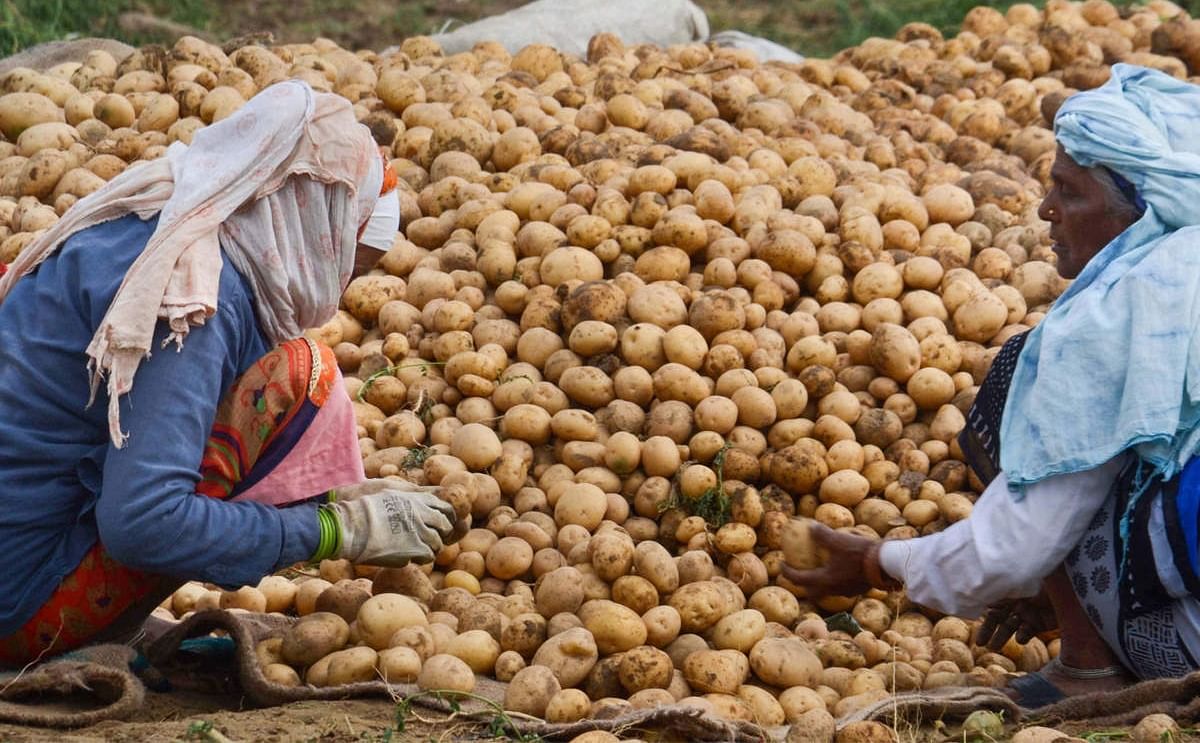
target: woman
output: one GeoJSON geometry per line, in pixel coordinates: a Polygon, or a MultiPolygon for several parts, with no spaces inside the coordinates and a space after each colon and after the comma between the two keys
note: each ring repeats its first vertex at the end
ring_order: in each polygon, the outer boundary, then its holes
{"type": "Polygon", "coordinates": [[[972,409],[961,443],[973,468],[988,485],[970,518],[928,538],[881,543],[820,527],[813,536],[831,552],[827,563],[813,571],[784,570],[787,578],[815,593],[854,594],[870,586],[889,589],[904,585],[912,601],[948,613],[975,617],[995,603],[981,630],[981,640],[1000,646],[1016,632],[1020,640],[1055,624],[1062,630],[1061,654],[1049,667],[1012,682],[1013,694],[1026,706],[1041,706],[1066,696],[1116,688],[1138,679],[1183,675],[1200,667],[1200,560],[1197,556],[1200,468],[1192,458],[1200,447],[1200,206],[1199,88],[1144,68],[1116,64],[1106,86],[1070,97],[1055,118],[1058,154],[1051,174],[1053,184],[1038,212],[1049,224],[1062,275],[1076,279],[1035,330],[1010,341],[998,355],[972,409]]]}
{"type": "Polygon", "coordinates": [[[346,101],[291,80],[269,87],[230,118],[198,132],[191,147],[176,143],[161,160],[135,165],[87,198],[20,255],[0,282],[0,543],[6,548],[7,568],[0,580],[0,666],[18,664],[131,631],[173,589],[189,578],[237,587],[296,562],[338,557],[380,566],[430,561],[451,529],[453,510],[428,492],[408,492],[394,480],[364,481],[350,404],[331,353],[302,338],[302,331],[330,320],[358,260],[360,271],[378,252],[356,253],[357,238],[378,218],[367,239],[387,248],[396,231],[398,209],[374,210],[384,183],[385,162],[346,101]]]}

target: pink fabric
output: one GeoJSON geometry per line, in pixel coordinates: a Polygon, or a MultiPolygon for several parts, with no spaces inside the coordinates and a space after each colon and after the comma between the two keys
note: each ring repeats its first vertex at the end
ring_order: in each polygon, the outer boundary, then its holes
{"type": "Polygon", "coordinates": [[[334,488],[359,483],[366,479],[358,443],[356,424],[352,403],[346,392],[339,371],[335,384],[335,389],[289,454],[264,478],[231,500],[238,501],[253,501],[274,506],[280,506],[309,498],[334,488]]]}

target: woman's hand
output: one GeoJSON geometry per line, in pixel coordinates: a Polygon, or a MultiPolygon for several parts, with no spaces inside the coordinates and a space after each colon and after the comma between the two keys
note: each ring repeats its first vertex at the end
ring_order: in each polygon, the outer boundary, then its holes
{"type": "Polygon", "coordinates": [[[868,560],[874,560],[877,567],[877,541],[851,534],[836,531],[818,523],[811,523],[810,528],[810,537],[816,545],[829,554],[820,568],[800,570],[785,564],[782,568],[783,577],[804,589],[812,596],[834,595],[852,596],[865,592],[872,587],[869,577],[868,560]]]}
{"type": "Polygon", "coordinates": [[[1032,598],[1009,600],[998,603],[987,610],[977,633],[976,643],[987,647],[994,652],[999,652],[1014,635],[1017,642],[1023,644],[1040,634],[1058,627],[1057,618],[1047,595],[1043,592],[1032,598]]]}
{"type": "Polygon", "coordinates": [[[454,530],[455,516],[453,507],[429,492],[405,489],[403,481],[385,480],[369,480],[360,488],[348,489],[351,497],[342,498],[322,507],[336,519],[337,539],[337,557],[347,559],[355,563],[388,567],[400,567],[412,562],[420,564],[431,562],[454,530]]]}

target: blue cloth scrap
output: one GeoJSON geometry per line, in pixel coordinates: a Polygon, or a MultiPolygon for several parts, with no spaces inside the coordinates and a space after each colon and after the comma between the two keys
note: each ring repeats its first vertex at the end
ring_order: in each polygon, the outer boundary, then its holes
{"type": "Polygon", "coordinates": [[[1200,457],[1188,463],[1181,474],[1176,500],[1181,530],[1185,539],[1189,560],[1195,575],[1200,576],[1200,457]]]}

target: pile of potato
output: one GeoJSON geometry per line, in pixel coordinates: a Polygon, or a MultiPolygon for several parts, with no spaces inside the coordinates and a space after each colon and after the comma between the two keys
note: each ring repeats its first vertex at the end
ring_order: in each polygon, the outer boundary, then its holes
{"type": "Polygon", "coordinates": [[[337,318],[310,334],[334,348],[355,404],[366,474],[439,485],[460,516],[461,537],[425,568],[375,570],[326,561],[317,576],[273,577],[233,593],[189,583],[161,610],[177,617],[212,606],[298,614],[295,630],[258,648],[267,675],[282,683],[328,685],[380,677],[466,691],[479,673],[511,682],[507,707],[559,722],[684,699],[727,717],[814,726],[898,690],[1004,682],[1010,673],[1037,669],[1057,652],[1057,642],[1012,643],[998,654],[973,646],[971,623],[925,613],[896,592],[810,600],[780,577],[784,531],[797,515],[873,538],[916,538],[967,517],[980,489],[955,440],[997,347],[1037,323],[1063,287],[1037,211],[1056,147],[1047,123],[1069,93],[1101,84],[1117,60],[1152,66],[1182,78],[1200,66],[1200,24],[1163,0],[1121,13],[1105,0],[1050,3],[973,9],[953,39],[924,23],[802,65],[759,64],[748,52],[699,45],[627,47],[611,34],[594,37],[584,60],[535,44],[513,55],[494,42],[448,57],[427,37],[410,38],[388,54],[346,51],[329,42],[220,48],[190,37],[116,61],[104,51],[42,72],[15,69],[0,80],[0,263],[8,262],[73,204],[125,169],[227,116],[263,87],[290,76],[344,96],[395,160],[406,227],[374,272],[351,283],[337,318]]]}

